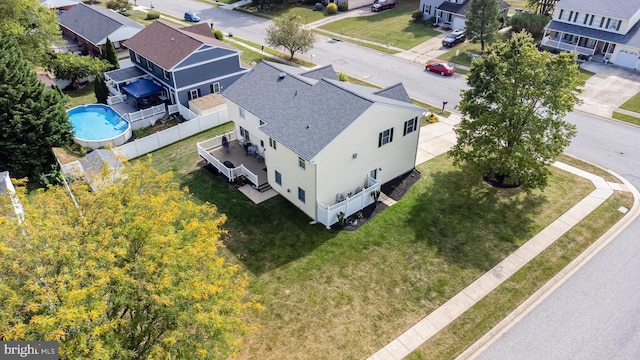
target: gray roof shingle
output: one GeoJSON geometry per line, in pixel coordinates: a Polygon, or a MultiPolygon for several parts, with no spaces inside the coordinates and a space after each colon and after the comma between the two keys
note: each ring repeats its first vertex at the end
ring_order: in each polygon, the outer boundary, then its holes
{"type": "Polygon", "coordinates": [[[143,28],[144,26],[132,20],[113,11],[95,6],[90,6],[83,3],[79,3],[59,16],[58,21],[60,25],[70,30],[86,39],[94,45],[101,45],[106,43],[107,37],[112,41],[122,41],[128,39],[143,28]]]}
{"type": "Polygon", "coordinates": [[[640,9],[640,0],[618,0],[614,1],[608,0],[561,0],[556,4],[556,8],[560,8],[568,10],[577,11],[581,13],[585,13],[626,20],[631,19],[640,9]]]}
{"type": "MultiPolygon", "coordinates": [[[[222,95],[256,116],[266,123],[260,128],[264,133],[293,151],[305,160],[311,160],[337,136],[376,102],[391,104],[408,108],[422,109],[412,104],[387,96],[392,94],[396,96],[402,92],[395,85],[386,91],[328,79],[310,79],[298,74],[288,66],[277,65],[263,61],[224,91],[222,95]],[[260,89],[258,97],[255,89],[260,89]]],[[[335,72],[332,67],[328,66],[321,70],[335,72]]]]}

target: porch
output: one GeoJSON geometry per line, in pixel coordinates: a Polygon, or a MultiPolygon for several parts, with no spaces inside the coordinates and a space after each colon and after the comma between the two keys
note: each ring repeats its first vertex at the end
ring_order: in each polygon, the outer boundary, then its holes
{"type": "Polygon", "coordinates": [[[574,52],[581,55],[593,58],[608,60],[615,49],[615,44],[607,41],[592,37],[559,30],[545,29],[541,44],[542,47],[550,48],[565,51],[574,52]]]}
{"type": "Polygon", "coordinates": [[[249,184],[255,189],[260,192],[265,192],[271,189],[270,185],[268,184],[267,171],[263,155],[250,151],[242,144],[237,139],[235,132],[230,132],[205,141],[197,143],[198,154],[221,174],[225,176],[229,182],[235,182],[239,185],[249,184]]]}

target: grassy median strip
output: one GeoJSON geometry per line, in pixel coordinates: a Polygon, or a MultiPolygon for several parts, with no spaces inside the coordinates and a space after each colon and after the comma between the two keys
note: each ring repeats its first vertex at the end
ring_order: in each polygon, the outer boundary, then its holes
{"type": "Polygon", "coordinates": [[[587,217],[500,286],[471,308],[446,328],[424,344],[406,359],[411,360],[440,359],[452,359],[460,354],[480,338],[574,259],[624,216],[616,209],[621,206],[629,208],[633,205],[633,197],[630,193],[616,192],[611,197],[587,217]]]}
{"type": "Polygon", "coordinates": [[[638,125],[640,125],[640,118],[638,117],[633,116],[614,111],[612,114],[612,118],[623,121],[633,124],[638,125]]]}

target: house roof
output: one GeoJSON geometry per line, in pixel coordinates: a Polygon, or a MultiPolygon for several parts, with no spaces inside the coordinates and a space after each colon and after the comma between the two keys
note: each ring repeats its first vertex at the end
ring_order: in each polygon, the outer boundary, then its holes
{"type": "MultiPolygon", "coordinates": [[[[437,9],[448,12],[458,14],[465,16],[470,9],[471,1],[467,0],[462,3],[454,3],[449,1],[445,1],[437,7],[437,9]]],[[[508,9],[511,5],[502,0],[499,6],[501,10],[508,9]]]]}
{"type": "Polygon", "coordinates": [[[213,37],[210,27],[205,23],[184,27],[180,27],[157,20],[152,23],[133,37],[125,42],[125,46],[151,61],[166,70],[170,70],[196,51],[206,46],[227,49],[239,52],[235,49],[213,37]]]}
{"type": "Polygon", "coordinates": [[[130,66],[130,67],[119,69],[109,71],[104,73],[104,74],[118,83],[130,80],[136,79],[146,74],[144,71],[135,66],[130,66]]]}
{"type": "Polygon", "coordinates": [[[191,100],[189,101],[195,103],[198,108],[202,110],[207,109],[214,108],[218,106],[226,103],[226,101],[222,95],[215,93],[206,95],[191,100]]]}
{"type": "Polygon", "coordinates": [[[603,16],[617,19],[630,20],[640,9],[640,0],[618,0],[614,2],[599,0],[561,0],[556,4],[556,8],[558,8],[603,16]]]}
{"type": "Polygon", "coordinates": [[[546,27],[546,29],[567,33],[575,35],[579,35],[609,42],[625,45],[636,48],[640,48],[640,22],[636,23],[626,34],[618,34],[597,29],[589,28],[557,21],[553,20],[546,27]]]}
{"type": "Polygon", "coordinates": [[[106,43],[107,37],[112,41],[121,41],[126,40],[138,33],[144,26],[132,20],[113,11],[95,6],[90,6],[83,3],[79,3],[59,16],[58,21],[60,25],[72,31],[79,36],[81,36],[94,45],[101,45],[106,43]]]}
{"type": "MultiPolygon", "coordinates": [[[[375,103],[380,103],[418,110],[423,109],[406,101],[396,99],[401,92],[397,85],[381,90],[343,82],[333,79],[323,78],[319,80],[308,78],[303,73],[297,74],[293,68],[263,61],[224,91],[223,96],[237,104],[265,122],[260,128],[264,133],[293,151],[305,160],[311,160],[338,135],[375,103]],[[260,88],[260,96],[255,96],[255,91],[260,88]]],[[[335,75],[333,68],[329,66],[309,74],[314,75],[325,72],[335,75]]]]}
{"type": "Polygon", "coordinates": [[[77,0],[39,0],[42,5],[46,6],[50,9],[57,9],[62,7],[73,6],[79,3],[81,1],[77,0]]]}

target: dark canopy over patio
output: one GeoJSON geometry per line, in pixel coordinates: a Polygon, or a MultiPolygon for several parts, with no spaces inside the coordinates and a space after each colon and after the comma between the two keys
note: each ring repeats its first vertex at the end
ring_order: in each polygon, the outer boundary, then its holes
{"type": "Polygon", "coordinates": [[[152,81],[147,79],[140,79],[125,86],[121,88],[125,92],[137,99],[147,97],[157,93],[163,89],[161,87],[152,81]]]}

